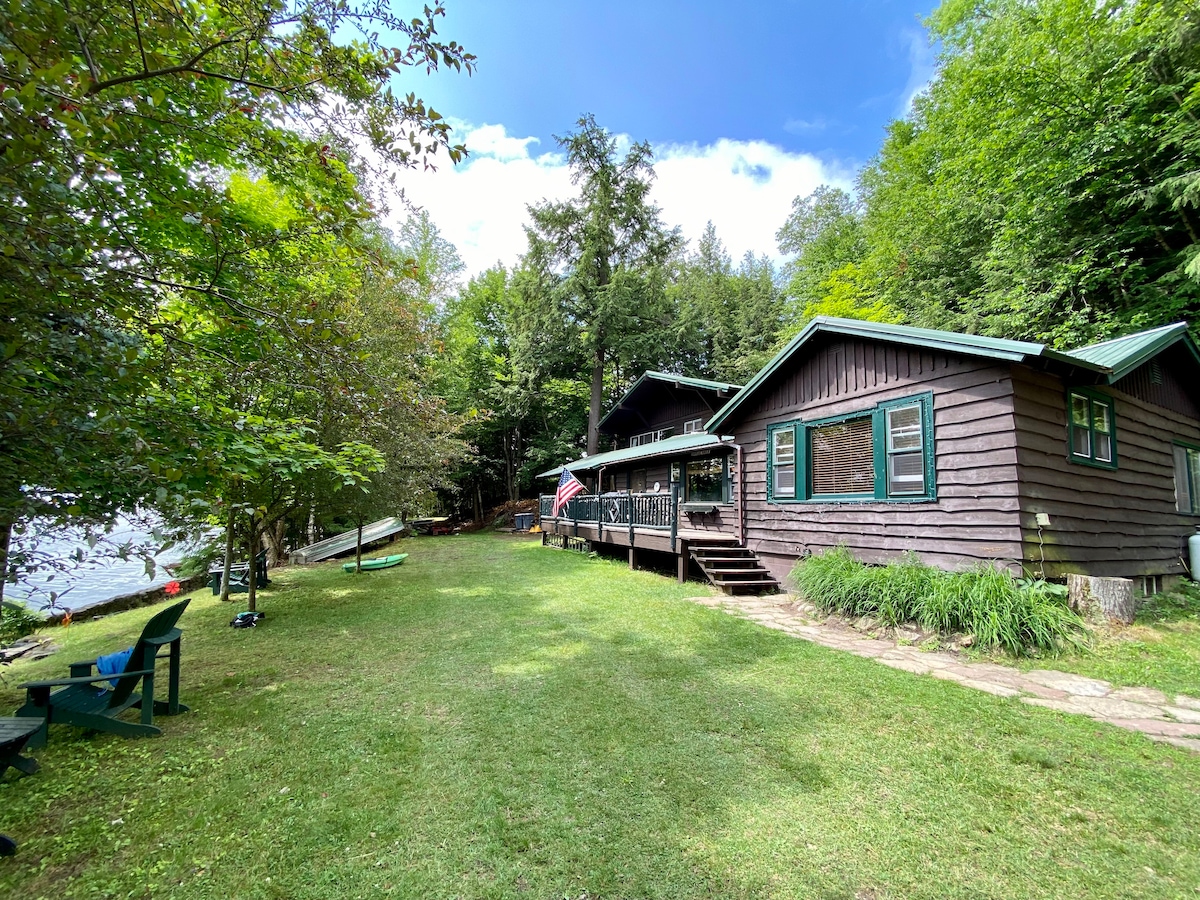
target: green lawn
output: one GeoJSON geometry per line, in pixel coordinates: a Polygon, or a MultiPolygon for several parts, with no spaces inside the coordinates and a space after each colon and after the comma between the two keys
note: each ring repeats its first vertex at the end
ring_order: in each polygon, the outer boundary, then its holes
{"type": "Polygon", "coordinates": [[[1106,680],[1118,686],[1141,686],[1157,688],[1170,695],[1181,693],[1200,698],[1200,588],[1189,586],[1177,594],[1162,594],[1149,600],[1140,608],[1133,626],[1096,631],[1092,635],[1088,651],[1032,660],[1024,659],[1016,662],[1022,669],[1045,668],[1061,670],[1106,680]]]}
{"type": "MultiPolygon", "coordinates": [[[[0,896],[225,898],[482,897],[574,898],[705,897],[885,898],[1180,897],[1200,891],[1200,757],[1129,733],[891,669],[783,635],[682,599],[701,588],[518,539],[482,535],[407,540],[404,566],[363,576],[344,575],[337,566],[280,572],[260,603],[268,618],[258,629],[229,629],[233,609],[198,593],[184,619],[184,699],[195,711],[163,723],[164,737],[141,742],[55,731],[38,775],[0,783],[0,829],[22,842],[18,857],[0,862],[0,896]]],[[[65,652],[48,661],[11,667],[0,700],[17,705],[16,681],[63,672],[67,661],[130,642],[150,612],[142,610],[69,628],[65,652]]]]}

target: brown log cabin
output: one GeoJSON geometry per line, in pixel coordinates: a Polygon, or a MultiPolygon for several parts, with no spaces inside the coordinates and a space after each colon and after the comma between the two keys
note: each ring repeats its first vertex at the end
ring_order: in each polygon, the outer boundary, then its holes
{"type": "Polygon", "coordinates": [[[1185,574],[1186,541],[1200,523],[1200,355],[1183,322],[1066,352],[1039,344],[853,320],[816,318],[744,387],[654,372],[642,376],[600,424],[617,449],[566,464],[590,488],[553,517],[551,496],[541,497],[541,526],[549,542],[570,537],[627,548],[632,566],[640,549],[674,554],[680,579],[696,568],[727,592],[771,589],[805,556],[842,544],[864,561],[882,563],[912,550],[928,563],[951,569],[986,562],[1037,577],[1062,578],[1068,573],[1130,577],[1145,594],[1162,589],[1163,579],[1185,574]]]}

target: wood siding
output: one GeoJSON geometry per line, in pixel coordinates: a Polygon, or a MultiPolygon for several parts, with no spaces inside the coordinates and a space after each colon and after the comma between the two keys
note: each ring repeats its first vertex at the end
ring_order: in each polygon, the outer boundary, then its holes
{"type": "Polygon", "coordinates": [[[998,560],[1017,571],[1022,551],[1011,367],[885,343],[832,339],[814,347],[805,357],[777,375],[735,426],[735,439],[743,447],[746,507],[746,542],[776,577],[784,578],[799,557],[844,544],[863,561],[884,562],[912,549],[928,563],[955,569],[983,560],[998,560]],[[872,409],[877,403],[927,391],[933,394],[936,500],[913,502],[774,503],[767,500],[766,434],[769,425],[797,419],[811,420],[872,409]]]}
{"type": "Polygon", "coordinates": [[[627,447],[630,436],[664,428],[673,428],[673,435],[682,435],[685,421],[697,419],[707,422],[729,399],[718,398],[715,392],[683,387],[676,389],[670,385],[655,381],[646,383],[631,399],[635,405],[626,405],[604,430],[614,436],[617,449],[627,447]]]}
{"type": "Polygon", "coordinates": [[[1147,363],[1105,392],[1114,398],[1118,468],[1111,470],[1068,462],[1066,387],[1057,376],[1013,366],[1022,539],[1026,564],[1034,572],[1057,578],[1071,572],[1105,576],[1135,577],[1141,575],[1182,574],[1187,539],[1200,519],[1176,512],[1172,442],[1178,439],[1200,445],[1200,420],[1185,411],[1196,407],[1165,359],[1153,380],[1147,363]],[[1038,530],[1036,514],[1049,514],[1051,524],[1038,530]]]}

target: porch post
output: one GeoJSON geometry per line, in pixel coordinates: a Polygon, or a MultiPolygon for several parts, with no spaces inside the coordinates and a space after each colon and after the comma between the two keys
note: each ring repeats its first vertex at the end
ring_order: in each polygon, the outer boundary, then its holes
{"type": "Polygon", "coordinates": [[[679,584],[683,584],[687,581],[688,563],[688,554],[687,541],[685,540],[680,542],[680,551],[677,560],[677,576],[679,584]]]}
{"type": "Polygon", "coordinates": [[[678,514],[678,499],[679,491],[678,484],[672,482],[670,497],[670,548],[672,553],[676,552],[677,548],[678,514]]]}
{"type": "Polygon", "coordinates": [[[636,549],[632,544],[628,549],[628,561],[630,570],[637,570],[637,560],[636,549]]]}
{"type": "Polygon", "coordinates": [[[627,488],[627,514],[629,522],[628,527],[628,532],[630,552],[630,566],[634,569],[633,557],[634,535],[634,515],[633,496],[631,488],[627,488]]]}

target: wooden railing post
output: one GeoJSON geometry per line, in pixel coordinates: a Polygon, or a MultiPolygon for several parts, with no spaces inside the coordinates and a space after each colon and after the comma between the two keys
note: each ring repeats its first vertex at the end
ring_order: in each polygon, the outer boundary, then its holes
{"type": "Polygon", "coordinates": [[[633,493],[630,487],[627,491],[627,512],[628,524],[629,546],[632,548],[634,544],[634,522],[635,518],[633,493]]]}
{"type": "Polygon", "coordinates": [[[676,552],[676,544],[678,525],[677,512],[678,514],[678,496],[679,490],[677,484],[672,483],[670,497],[670,545],[672,554],[676,552]]]}

